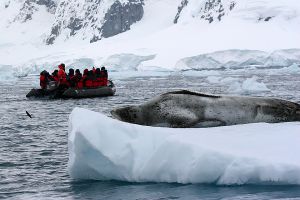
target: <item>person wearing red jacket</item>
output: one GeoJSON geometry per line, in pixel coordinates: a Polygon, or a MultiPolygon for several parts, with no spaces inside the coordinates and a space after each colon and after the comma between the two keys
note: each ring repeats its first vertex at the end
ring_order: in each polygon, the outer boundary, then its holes
{"type": "Polygon", "coordinates": [[[101,67],[101,72],[102,82],[101,86],[107,86],[108,82],[108,74],[106,69],[104,68],[106,67],[101,67]]]}
{"type": "Polygon", "coordinates": [[[100,68],[97,68],[95,71],[95,80],[93,82],[93,86],[96,87],[100,87],[102,85],[102,81],[100,68]]]}
{"type": "Polygon", "coordinates": [[[77,83],[76,78],[74,74],[74,69],[70,68],[69,70],[69,74],[67,76],[67,80],[70,87],[75,87],[76,85],[76,81],[77,83]]]}
{"type": "Polygon", "coordinates": [[[92,70],[88,71],[87,77],[84,83],[84,86],[87,88],[93,88],[93,85],[94,75],[92,70]]]}
{"type": "Polygon", "coordinates": [[[75,72],[74,78],[75,76],[75,82],[76,88],[81,89],[83,88],[83,83],[82,74],[81,74],[79,69],[76,69],[75,72]]]}
{"type": "Polygon", "coordinates": [[[58,70],[54,70],[54,72],[53,72],[51,77],[58,85],[59,80],[58,75],[58,70]]]}
{"type": "Polygon", "coordinates": [[[59,68],[58,73],[59,85],[64,87],[68,87],[67,77],[65,71],[65,65],[63,64],[61,64],[57,67],[59,68]]]}
{"type": "Polygon", "coordinates": [[[46,76],[45,71],[42,71],[40,74],[40,83],[41,89],[46,89],[47,87],[47,80],[46,76]]]}
{"type": "Polygon", "coordinates": [[[89,72],[88,69],[84,69],[81,81],[82,81],[83,85],[84,88],[86,84],[85,83],[87,79],[88,73],[89,72]]]}

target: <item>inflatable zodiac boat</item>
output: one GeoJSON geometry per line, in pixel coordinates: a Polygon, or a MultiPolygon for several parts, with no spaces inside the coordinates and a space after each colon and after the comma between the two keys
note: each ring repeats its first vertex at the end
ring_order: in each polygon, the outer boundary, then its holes
{"type": "Polygon", "coordinates": [[[25,96],[28,98],[32,97],[39,98],[47,97],[50,98],[84,98],[101,97],[112,96],[115,94],[116,90],[114,83],[110,79],[107,86],[103,86],[95,88],[84,88],[80,89],[74,88],[69,88],[65,90],[59,90],[54,88],[44,89],[33,89],[25,96]]]}

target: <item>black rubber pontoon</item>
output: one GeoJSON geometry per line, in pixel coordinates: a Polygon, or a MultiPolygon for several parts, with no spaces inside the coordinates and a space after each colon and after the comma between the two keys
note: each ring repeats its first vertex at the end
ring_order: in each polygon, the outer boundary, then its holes
{"type": "Polygon", "coordinates": [[[108,86],[103,86],[96,88],[81,88],[83,89],[70,88],[63,90],[56,89],[54,90],[37,89],[33,89],[25,96],[28,97],[34,97],[41,98],[45,97],[52,98],[84,98],[99,97],[112,96],[116,93],[116,89],[112,81],[109,81],[108,86]]]}

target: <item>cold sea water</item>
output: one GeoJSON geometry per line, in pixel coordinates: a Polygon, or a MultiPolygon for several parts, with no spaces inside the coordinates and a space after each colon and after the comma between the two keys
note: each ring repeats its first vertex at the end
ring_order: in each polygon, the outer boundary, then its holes
{"type": "Polygon", "coordinates": [[[288,73],[275,70],[242,70],[232,71],[172,73],[136,74],[129,76],[125,76],[121,73],[111,73],[117,87],[117,92],[115,96],[102,98],[61,100],[33,99],[28,99],[24,96],[33,87],[38,87],[38,76],[31,75],[11,81],[0,82],[0,199],[121,199],[128,200],[134,199],[145,200],[186,199],[190,200],[199,199],[300,199],[300,186],[294,185],[266,185],[262,184],[222,186],[214,184],[141,183],[132,183],[112,181],[76,181],[69,176],[67,171],[68,155],[67,139],[68,135],[68,116],[74,107],[81,107],[108,114],[111,109],[118,106],[141,103],[163,92],[180,89],[185,89],[216,94],[238,94],[275,97],[300,102],[300,73],[288,73]],[[27,117],[25,111],[31,113],[33,118],[27,117]],[[249,78],[250,84],[244,81],[249,78]],[[263,88],[259,82],[264,82],[263,88]]]}

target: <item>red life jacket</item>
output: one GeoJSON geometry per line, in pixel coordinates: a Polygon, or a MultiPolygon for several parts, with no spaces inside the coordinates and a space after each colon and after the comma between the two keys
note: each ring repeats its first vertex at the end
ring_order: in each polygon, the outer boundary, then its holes
{"type": "Polygon", "coordinates": [[[108,78],[106,77],[104,77],[103,80],[103,86],[107,86],[108,82],[108,78]]]}
{"type": "Polygon", "coordinates": [[[101,86],[107,86],[107,73],[106,72],[102,70],[101,73],[101,86]]]}
{"type": "Polygon", "coordinates": [[[93,81],[87,77],[89,76],[87,75],[83,75],[82,80],[83,78],[84,87],[91,88],[89,87],[93,87],[93,81]]]}
{"type": "Polygon", "coordinates": [[[63,69],[59,69],[58,74],[59,84],[64,85],[68,85],[68,82],[66,78],[66,74],[64,70],[63,69]]]}
{"type": "Polygon", "coordinates": [[[84,86],[88,88],[92,88],[93,86],[93,81],[89,79],[88,78],[85,82],[85,85],[84,86]]]}
{"type": "Polygon", "coordinates": [[[56,82],[60,81],[59,80],[58,76],[52,76],[53,80],[56,82]]]}
{"type": "Polygon", "coordinates": [[[73,79],[75,83],[75,87],[79,89],[82,89],[83,87],[83,79],[81,74],[75,74],[72,79],[72,81],[73,79]]]}
{"type": "Polygon", "coordinates": [[[85,87],[85,83],[87,75],[83,75],[79,82],[78,83],[78,88],[82,88],[85,87]]]}
{"type": "Polygon", "coordinates": [[[77,77],[74,75],[70,75],[69,78],[68,82],[70,86],[71,87],[75,87],[77,82],[77,77]]]}
{"type": "Polygon", "coordinates": [[[92,81],[93,85],[93,87],[96,87],[94,88],[98,87],[98,83],[96,79],[92,81]]]}
{"type": "Polygon", "coordinates": [[[42,89],[46,89],[47,85],[46,79],[45,75],[40,75],[40,85],[42,89]]]}
{"type": "Polygon", "coordinates": [[[78,82],[77,83],[77,87],[78,89],[82,89],[84,84],[83,85],[83,80],[82,79],[78,82]]]}

